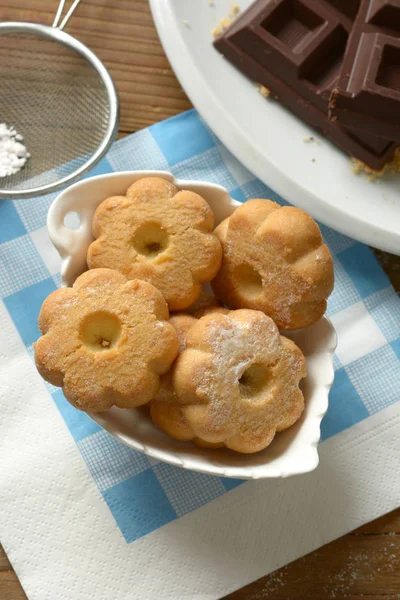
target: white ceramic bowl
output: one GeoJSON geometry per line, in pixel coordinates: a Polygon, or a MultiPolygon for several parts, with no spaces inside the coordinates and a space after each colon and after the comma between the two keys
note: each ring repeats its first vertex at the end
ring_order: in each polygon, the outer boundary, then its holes
{"type": "MultiPolygon", "coordinates": [[[[92,419],[123,443],[158,460],[189,469],[219,476],[248,479],[285,477],[308,472],[316,468],[319,459],[317,448],[320,437],[320,423],[328,407],[328,393],[333,381],[333,353],[336,346],[336,336],[333,326],[327,318],[322,318],[319,322],[308,328],[287,335],[296,342],[306,356],[308,376],[302,383],[305,400],[305,409],[301,419],[291,428],[278,434],[270,446],[262,452],[250,455],[243,455],[227,450],[212,451],[198,448],[189,443],[178,442],[166,436],[152,424],[146,407],[129,410],[114,407],[105,413],[89,413],[92,419]]],[[[63,285],[70,286],[81,273],[86,270],[86,251],[92,240],[91,225],[95,208],[106,198],[113,195],[123,195],[128,187],[136,180],[146,176],[159,176],[170,180],[179,188],[192,190],[203,196],[214,212],[216,225],[233,212],[239,203],[231,199],[226,189],[220,186],[208,183],[175,179],[169,172],[136,171],[109,174],[86,179],[73,185],[59,195],[50,207],[47,222],[50,238],[62,257],[61,273],[63,285]],[[79,213],[81,226],[73,231],[63,223],[66,215],[72,212],[79,213]]]]}

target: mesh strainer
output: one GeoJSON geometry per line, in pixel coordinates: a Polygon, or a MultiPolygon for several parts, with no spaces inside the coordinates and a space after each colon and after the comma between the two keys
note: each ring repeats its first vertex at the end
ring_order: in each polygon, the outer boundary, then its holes
{"type": "Polygon", "coordinates": [[[61,0],[53,26],[16,22],[0,23],[0,121],[13,126],[24,138],[24,143],[31,155],[26,164],[17,174],[0,178],[0,198],[22,198],[51,192],[77,179],[95,165],[104,155],[115,138],[118,129],[119,113],[119,104],[117,92],[108,71],[102,63],[87,47],[63,30],[80,0],[75,0],[65,17],[60,23],[65,1],[61,0]]]}

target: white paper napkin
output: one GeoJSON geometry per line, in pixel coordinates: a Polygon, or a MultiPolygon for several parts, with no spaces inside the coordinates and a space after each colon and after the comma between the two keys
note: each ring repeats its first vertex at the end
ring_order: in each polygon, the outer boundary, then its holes
{"type": "MultiPolygon", "coordinates": [[[[400,369],[400,301],[369,248],[324,227],[323,232],[335,259],[336,285],[328,310],[339,334],[335,384],[330,397],[330,408],[322,424],[321,462],[316,472],[286,480],[240,483],[185,471],[153,461],[120,444],[65,401],[60,392],[40,379],[32,362],[32,343],[38,335],[36,321],[41,301],[60,283],[57,253],[48,243],[44,220],[52,196],[24,201],[0,201],[0,530],[2,543],[30,600],[131,599],[216,599],[397,507],[400,503],[400,369]]],[[[118,170],[149,168],[170,170],[178,177],[213,181],[226,186],[233,197],[242,201],[254,196],[283,201],[241,166],[206,128],[194,110],[119,141],[92,174],[118,170]]]]}

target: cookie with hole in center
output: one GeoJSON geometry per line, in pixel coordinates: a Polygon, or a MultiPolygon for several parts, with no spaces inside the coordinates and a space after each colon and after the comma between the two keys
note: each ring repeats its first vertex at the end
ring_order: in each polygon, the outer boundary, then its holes
{"type": "Polygon", "coordinates": [[[210,281],[217,273],[221,263],[222,253],[221,245],[217,237],[213,234],[214,216],[207,202],[196,193],[184,190],[179,191],[170,181],[156,177],[148,177],[139,180],[129,187],[126,196],[108,198],[100,204],[95,213],[92,226],[93,234],[96,239],[88,249],[87,260],[89,268],[107,267],[118,270],[129,279],[142,279],[151,283],[161,291],[165,298],[171,311],[180,311],[194,303],[199,297],[202,291],[202,284],[210,281]]]}
{"type": "Polygon", "coordinates": [[[304,406],[304,398],[299,386],[300,380],[306,376],[305,358],[300,349],[290,340],[280,335],[277,327],[271,318],[259,311],[243,309],[222,314],[215,313],[204,316],[190,328],[186,336],[186,347],[179,355],[172,369],[172,384],[186,424],[194,437],[210,447],[224,446],[241,453],[253,453],[264,449],[271,443],[276,433],[293,425],[301,416],[304,406]]]}
{"type": "Polygon", "coordinates": [[[62,387],[65,396],[70,403],[81,410],[104,411],[114,405],[124,408],[132,408],[147,403],[158,393],[160,376],[168,371],[178,352],[178,339],[175,329],[169,322],[167,305],[161,293],[149,283],[141,280],[128,280],[119,272],[108,269],[95,269],[86,272],[79,277],[71,288],[62,288],[55,291],[44,301],[39,316],[39,326],[42,336],[34,345],[35,360],[38,371],[44,379],[56,386],[62,387]]]}
{"type": "Polygon", "coordinates": [[[333,261],[328,248],[323,242],[319,227],[309,214],[295,207],[282,207],[270,200],[254,199],[246,202],[216,228],[215,233],[221,241],[223,249],[223,259],[221,268],[212,283],[213,292],[225,304],[233,309],[246,308],[260,310],[271,317],[281,330],[298,329],[312,324],[321,318],[326,311],[327,299],[333,288],[334,280],[333,261]]]}

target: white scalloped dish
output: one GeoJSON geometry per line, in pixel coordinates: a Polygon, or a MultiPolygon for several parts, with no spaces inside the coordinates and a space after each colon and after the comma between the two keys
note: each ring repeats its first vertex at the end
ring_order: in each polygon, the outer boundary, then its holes
{"type": "MultiPolygon", "coordinates": [[[[151,421],[146,407],[129,410],[114,407],[105,413],[89,413],[90,417],[117,439],[129,446],[154,458],[174,465],[213,475],[247,479],[284,477],[313,471],[318,464],[318,443],[320,439],[320,423],[328,407],[328,394],[333,381],[333,353],[336,346],[336,334],[330,321],[325,317],[311,327],[288,334],[302,350],[307,360],[307,377],[302,383],[305,400],[305,410],[300,420],[288,430],[277,434],[271,445],[263,451],[255,454],[243,455],[226,449],[212,450],[198,448],[190,443],[178,442],[168,437],[155,427],[151,421]]],[[[59,195],[50,207],[47,222],[50,237],[62,258],[61,272],[63,285],[70,286],[81,273],[86,270],[86,251],[92,240],[91,225],[95,208],[106,198],[113,195],[123,195],[133,182],[145,176],[160,176],[172,181],[178,188],[192,190],[203,196],[214,212],[216,225],[232,213],[239,203],[231,199],[226,189],[214,184],[176,179],[168,172],[136,171],[109,174],[86,179],[73,185],[59,195]],[[79,229],[71,230],[63,223],[66,215],[72,212],[78,213],[81,223],[79,229]]]]}

